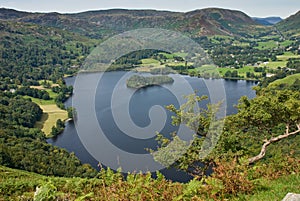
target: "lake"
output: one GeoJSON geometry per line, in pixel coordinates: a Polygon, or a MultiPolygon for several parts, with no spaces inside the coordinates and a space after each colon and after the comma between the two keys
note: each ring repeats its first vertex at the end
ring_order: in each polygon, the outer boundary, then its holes
{"type": "MultiPolygon", "coordinates": [[[[159,132],[167,136],[172,132],[177,131],[180,127],[171,125],[171,119],[172,113],[164,110],[165,106],[173,104],[178,108],[182,101],[182,96],[196,91],[197,95],[209,95],[209,100],[201,102],[200,107],[204,107],[207,103],[222,99],[226,104],[226,115],[235,114],[237,110],[234,106],[237,104],[240,97],[245,96],[251,98],[255,97],[255,92],[252,88],[256,83],[242,80],[206,79],[201,78],[177,75],[171,76],[179,76],[175,80],[174,84],[158,86],[153,86],[136,90],[132,89],[126,87],[126,80],[133,72],[108,72],[106,73],[89,73],[81,74],[77,77],[66,78],[66,85],[74,85],[74,95],[65,102],[66,107],[73,106],[76,108],[77,114],[75,121],[67,122],[64,132],[56,138],[48,139],[48,143],[67,149],[70,152],[74,152],[77,157],[84,163],[88,163],[97,168],[100,161],[103,165],[110,164],[119,165],[125,168],[125,170],[145,164],[150,160],[147,157],[149,153],[146,148],[156,149],[157,145],[155,138],[155,133],[159,132]],[[125,153],[141,157],[137,159],[123,159],[121,154],[114,151],[117,149],[125,153]],[[109,145],[113,147],[112,149],[105,148],[109,145]],[[225,89],[222,95],[221,89],[225,89]],[[85,148],[89,145],[88,149],[85,148]]],[[[185,182],[191,178],[184,173],[171,168],[161,170],[165,177],[174,181],[185,182]]]]}

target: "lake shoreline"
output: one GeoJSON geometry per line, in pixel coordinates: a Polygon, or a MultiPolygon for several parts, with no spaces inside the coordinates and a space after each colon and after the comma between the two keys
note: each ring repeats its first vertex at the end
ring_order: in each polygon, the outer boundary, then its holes
{"type": "MultiPolygon", "coordinates": [[[[108,138],[112,143],[130,153],[145,153],[144,147],[156,146],[152,140],[145,144],[141,144],[133,139],[127,137],[119,131],[115,125],[114,120],[110,111],[112,109],[106,105],[105,102],[110,103],[111,92],[118,81],[114,81],[119,79],[126,74],[126,70],[122,72],[107,72],[102,78],[104,78],[104,82],[101,81],[101,90],[94,94],[95,97],[98,122],[100,122],[100,126],[104,126],[103,129],[109,131],[107,135],[108,138]]],[[[164,108],[164,106],[174,103],[172,95],[168,95],[168,91],[162,86],[154,86],[136,90],[135,94],[131,100],[130,114],[133,122],[139,126],[143,127],[149,124],[148,116],[149,110],[152,106],[159,104],[164,108]]],[[[80,137],[77,132],[77,129],[75,125],[77,120],[66,122],[66,126],[63,132],[59,135],[51,139],[47,139],[47,142],[55,146],[64,148],[70,152],[74,152],[82,163],[88,163],[97,169],[99,160],[90,155],[86,148],[82,143],[80,137]]],[[[255,93],[252,89],[253,85],[254,87],[256,82],[240,80],[227,80],[223,79],[222,83],[224,83],[227,91],[228,105],[229,105],[227,114],[229,115],[237,112],[232,105],[238,104],[238,100],[241,96],[246,95],[250,98],[255,97],[255,93]]],[[[202,93],[205,87],[205,82],[219,82],[218,80],[193,77],[186,75],[182,75],[192,86],[196,87],[195,90],[202,93]]],[[[167,179],[180,182],[187,182],[188,178],[176,170],[164,170],[163,173],[167,179]]],[[[98,75],[92,76],[89,74],[81,74],[87,79],[80,79],[83,81],[82,86],[86,86],[86,82],[90,79],[99,79],[98,75]]],[[[80,92],[77,92],[64,103],[66,107],[74,106],[72,102],[76,96],[81,96],[80,92]]],[[[172,132],[174,128],[169,121],[166,123],[167,127],[161,132],[167,135],[172,132]]],[[[70,77],[65,80],[67,85],[72,85],[73,87],[77,77],[70,77]]],[[[132,90],[123,85],[122,90],[127,90],[132,91],[132,90]]],[[[92,128],[86,128],[91,130],[87,130],[86,133],[94,132],[92,128]]],[[[89,122],[88,116],[81,120],[89,122]]],[[[86,104],[82,102],[83,106],[86,104]]]]}

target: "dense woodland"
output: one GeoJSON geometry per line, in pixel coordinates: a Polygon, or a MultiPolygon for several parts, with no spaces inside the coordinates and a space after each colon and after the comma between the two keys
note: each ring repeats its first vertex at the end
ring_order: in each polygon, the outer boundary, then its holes
{"type": "MultiPolygon", "coordinates": [[[[32,199],[37,186],[41,188],[37,196],[50,200],[60,199],[71,200],[78,198],[82,200],[210,200],[249,200],[253,196],[257,201],[262,197],[267,200],[274,200],[283,197],[289,191],[299,191],[300,149],[300,84],[299,75],[300,67],[298,30],[299,13],[271,28],[258,25],[245,15],[236,11],[230,13],[237,18],[227,17],[229,11],[212,9],[208,15],[206,10],[187,13],[183,16],[190,16],[189,24],[179,19],[182,14],[163,12],[159,12],[154,19],[158,16],[166,20],[166,24],[161,25],[156,22],[143,21],[141,16],[156,16],[150,11],[141,12],[116,10],[96,13],[90,12],[72,15],[48,14],[33,14],[1,9],[0,34],[0,178],[0,196],[11,200],[32,199]],[[217,110],[219,105],[211,105],[192,116],[187,111],[193,110],[195,104],[205,99],[194,94],[187,97],[187,102],[178,109],[172,105],[165,107],[173,113],[173,125],[185,124],[195,130],[196,136],[190,149],[173,166],[189,173],[194,179],[185,184],[168,181],[158,172],[156,179],[151,178],[151,174],[129,174],[125,176],[109,169],[98,172],[89,165],[81,163],[74,154],[48,144],[45,135],[35,124],[43,115],[42,109],[33,100],[51,101],[64,109],[64,102],[72,93],[73,88],[66,86],[63,80],[64,76],[76,74],[87,56],[99,42],[112,34],[129,29],[134,26],[147,27],[147,22],[156,27],[169,28],[182,31],[202,45],[218,68],[225,68],[223,77],[240,79],[253,78],[261,81],[256,88],[257,97],[251,100],[243,96],[237,106],[238,113],[225,118],[225,127],[214,151],[205,159],[198,159],[204,137],[208,134],[209,124],[217,110]],[[269,68],[255,65],[265,62],[275,62],[283,55],[293,55],[287,61],[284,67],[269,68]],[[204,20],[206,15],[212,28],[205,33],[200,32],[201,28],[197,27],[197,19],[204,20]],[[107,27],[83,22],[94,15],[98,17],[99,23],[103,21],[107,22],[107,27]],[[242,75],[238,73],[247,65],[256,66],[242,75]],[[108,29],[111,21],[121,25],[117,28],[108,29]],[[200,122],[201,127],[193,128],[195,121],[200,122]],[[211,176],[206,176],[207,171],[213,169],[211,176]],[[272,77],[266,77],[266,73],[273,73],[272,77]],[[55,93],[55,98],[51,98],[51,93],[55,93]],[[175,24],[169,23],[178,18],[175,24]],[[229,22],[235,22],[232,28],[229,22]]],[[[152,59],[158,61],[160,65],[167,65],[169,60],[180,64],[170,67],[180,73],[201,76],[205,75],[195,71],[196,67],[188,63],[184,57],[156,50],[144,50],[123,56],[113,63],[110,70],[127,70],[142,64],[144,59],[152,59]]],[[[180,146],[182,142],[172,134],[169,139],[158,133],[157,139],[162,149],[167,146],[172,138],[180,146]]],[[[50,133],[54,136],[63,131],[64,121],[58,120],[50,133]]],[[[160,162],[167,156],[172,158],[171,152],[162,152],[166,155],[153,155],[160,162]]],[[[68,108],[68,116],[72,117],[75,108],[68,108]]],[[[160,69],[152,71],[155,73],[164,71],[160,69]]],[[[138,83],[143,78],[135,77],[138,83]]]]}
{"type": "MultiPolygon", "coordinates": [[[[34,172],[46,175],[65,176],[69,177],[80,176],[93,177],[97,172],[89,165],[82,165],[78,159],[74,154],[70,153],[63,149],[58,148],[48,144],[45,139],[44,135],[40,130],[33,128],[36,121],[40,119],[42,111],[39,106],[27,99],[25,99],[21,96],[1,92],[1,102],[0,106],[1,110],[1,122],[0,139],[1,143],[0,148],[0,164],[5,166],[34,172]]],[[[61,122],[57,124],[61,127],[61,122]]]]}

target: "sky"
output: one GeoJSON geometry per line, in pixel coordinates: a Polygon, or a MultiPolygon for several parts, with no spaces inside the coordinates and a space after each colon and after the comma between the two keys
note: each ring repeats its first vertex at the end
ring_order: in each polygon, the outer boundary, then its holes
{"type": "Polygon", "coordinates": [[[0,7],[10,8],[23,11],[36,12],[50,12],[69,13],[73,13],[91,10],[99,10],[116,8],[137,9],[149,9],[164,10],[185,12],[203,8],[214,7],[238,10],[242,11],[252,17],[262,17],[277,16],[285,18],[295,13],[300,10],[300,0],[0,0],[0,7]]]}

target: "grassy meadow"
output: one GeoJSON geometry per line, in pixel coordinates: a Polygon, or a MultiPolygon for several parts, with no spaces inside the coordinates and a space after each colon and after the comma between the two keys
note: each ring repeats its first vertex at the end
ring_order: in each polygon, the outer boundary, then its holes
{"type": "MultiPolygon", "coordinates": [[[[41,120],[37,122],[36,121],[35,127],[40,129],[44,132],[47,137],[49,137],[51,132],[52,127],[56,125],[56,122],[58,119],[65,120],[68,118],[67,111],[61,109],[56,105],[55,100],[58,94],[53,92],[51,89],[45,89],[48,92],[51,98],[50,100],[44,100],[27,96],[27,98],[29,98],[34,102],[39,105],[42,110],[43,110],[43,114],[41,120]]],[[[43,89],[41,89],[41,90],[45,90],[43,89]]]]}

